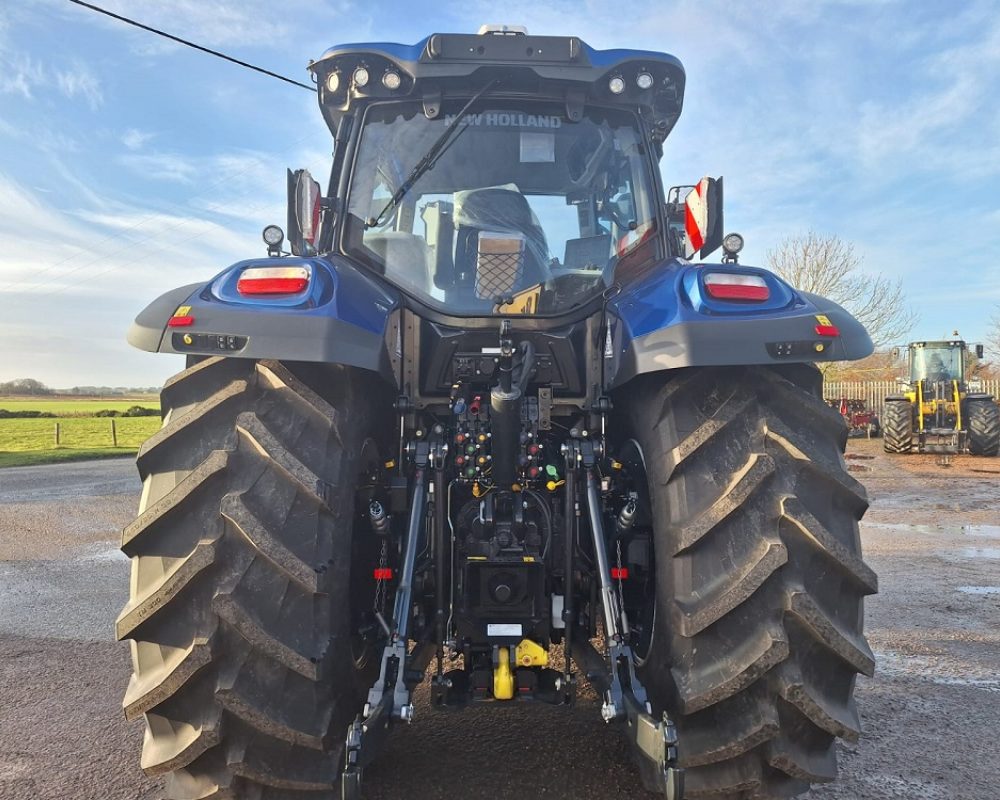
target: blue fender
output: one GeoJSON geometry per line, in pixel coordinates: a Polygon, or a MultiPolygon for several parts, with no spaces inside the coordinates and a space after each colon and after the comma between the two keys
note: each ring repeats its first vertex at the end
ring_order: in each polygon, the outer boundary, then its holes
{"type": "Polygon", "coordinates": [[[695,264],[675,258],[626,286],[608,302],[608,332],[604,351],[606,380],[613,388],[642,373],[696,366],[750,365],[856,360],[871,354],[874,346],[864,327],[842,307],[821,297],[797,290],[766,269],[734,264],[695,264]],[[714,271],[760,276],[769,288],[769,299],[757,302],[717,300],[709,296],[704,284],[704,275],[714,271]]]}
{"type": "Polygon", "coordinates": [[[128,333],[128,342],[142,351],[345,364],[375,371],[392,380],[392,362],[398,337],[399,295],[333,257],[246,260],[233,265],[209,282],[183,286],[159,297],[139,314],[128,333]],[[297,295],[245,297],[238,293],[236,283],[245,269],[264,266],[307,266],[311,276],[307,288],[297,295]]]}

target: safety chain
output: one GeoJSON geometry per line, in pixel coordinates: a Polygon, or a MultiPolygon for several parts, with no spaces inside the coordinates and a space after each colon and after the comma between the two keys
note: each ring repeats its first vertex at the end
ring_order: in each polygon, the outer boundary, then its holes
{"type": "Polygon", "coordinates": [[[623,571],[622,562],[621,538],[616,539],[616,565],[617,569],[615,573],[617,580],[620,608],[624,609],[625,605],[623,583],[623,577],[626,573],[623,571]]]}
{"type": "Polygon", "coordinates": [[[380,538],[382,539],[378,568],[375,575],[379,576],[376,581],[376,588],[373,607],[376,614],[382,614],[384,611],[387,592],[387,579],[381,576],[387,575],[386,570],[388,559],[388,537],[384,536],[380,538]]]}

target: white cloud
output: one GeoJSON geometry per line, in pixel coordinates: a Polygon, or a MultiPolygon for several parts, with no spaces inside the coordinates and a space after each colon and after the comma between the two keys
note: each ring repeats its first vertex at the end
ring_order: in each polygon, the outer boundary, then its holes
{"type": "Polygon", "coordinates": [[[252,240],[251,227],[216,222],[202,215],[160,212],[133,208],[105,199],[101,207],[63,211],[38,198],[34,192],[0,174],[0,236],[6,245],[0,253],[0,289],[7,293],[16,290],[25,298],[43,299],[49,295],[67,292],[73,294],[97,292],[108,298],[127,297],[136,292],[151,299],[158,287],[162,291],[193,279],[211,277],[223,267],[246,254],[252,240]]]}
{"type": "MultiPolygon", "coordinates": [[[[202,0],[165,0],[161,2],[137,4],[128,0],[107,0],[102,5],[109,10],[170,34],[210,47],[236,46],[243,48],[254,46],[283,47],[301,35],[301,30],[292,20],[307,18],[311,24],[333,23],[350,9],[350,3],[341,2],[317,4],[306,0],[285,0],[280,9],[268,0],[217,0],[207,3],[202,0]]],[[[181,45],[147,32],[133,30],[132,45],[134,51],[146,57],[177,50],[181,45]]],[[[104,24],[122,29],[122,23],[103,18],[104,24]]],[[[96,22],[102,19],[89,11],[96,22]]]]}
{"type": "Polygon", "coordinates": [[[122,134],[121,139],[126,148],[133,151],[141,149],[145,144],[156,136],[156,134],[139,130],[134,128],[129,128],[122,134]]]}
{"type": "Polygon", "coordinates": [[[129,153],[119,157],[119,162],[135,172],[145,179],[160,180],[185,184],[192,184],[199,173],[198,167],[192,158],[176,153],[151,153],[147,154],[129,153]]]}
{"type": "Polygon", "coordinates": [[[100,82],[94,74],[86,67],[81,64],[77,64],[67,69],[54,71],[55,84],[61,93],[68,98],[73,99],[79,96],[87,101],[93,111],[103,104],[104,100],[100,82]]]}
{"type": "Polygon", "coordinates": [[[44,66],[25,55],[2,52],[0,56],[0,93],[20,95],[26,99],[33,99],[35,90],[46,83],[44,66]]]}
{"type": "Polygon", "coordinates": [[[231,219],[216,221],[201,213],[165,213],[128,207],[104,197],[101,206],[60,211],[34,192],[0,173],[0,271],[0,340],[5,342],[0,372],[5,378],[28,374],[55,386],[91,383],[154,385],[179,368],[177,360],[135,352],[126,343],[123,335],[137,312],[163,292],[188,283],[207,280],[236,260],[264,252],[249,220],[256,208],[244,205],[246,217],[239,225],[231,219]]]}
{"type": "Polygon", "coordinates": [[[40,90],[54,88],[69,99],[81,98],[85,100],[92,110],[96,110],[104,101],[100,82],[90,69],[83,65],[79,64],[64,68],[49,67],[25,54],[13,52],[5,46],[0,53],[0,94],[16,94],[28,100],[34,99],[40,90]]]}

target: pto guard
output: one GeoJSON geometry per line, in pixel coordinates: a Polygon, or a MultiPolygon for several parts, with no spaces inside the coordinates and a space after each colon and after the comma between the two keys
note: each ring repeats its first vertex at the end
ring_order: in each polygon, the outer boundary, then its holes
{"type": "Polygon", "coordinates": [[[873,343],[862,325],[840,306],[819,296],[797,291],[768,270],[731,264],[704,264],[695,266],[679,260],[650,273],[613,297],[608,304],[608,327],[604,350],[605,372],[618,387],[637,375],[664,370],[703,366],[767,365],[855,360],[873,353],[873,343]],[[769,298],[760,302],[728,301],[710,297],[704,286],[704,275],[711,273],[745,274],[762,278],[769,289],[769,298]]]}
{"type": "Polygon", "coordinates": [[[129,344],[146,351],[201,356],[220,356],[344,364],[377,372],[391,379],[392,374],[386,336],[392,312],[399,304],[398,296],[351,268],[338,269],[336,262],[327,258],[294,259],[247,260],[237,263],[206,284],[190,284],[162,295],[139,314],[128,332],[129,344]],[[312,277],[306,290],[289,296],[273,295],[240,296],[236,286],[240,276],[247,268],[306,265],[312,277]]]}

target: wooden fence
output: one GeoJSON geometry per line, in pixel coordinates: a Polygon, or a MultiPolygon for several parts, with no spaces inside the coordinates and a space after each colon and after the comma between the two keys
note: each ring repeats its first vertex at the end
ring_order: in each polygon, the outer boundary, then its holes
{"type": "MultiPolygon", "coordinates": [[[[875,409],[881,412],[884,405],[886,396],[900,393],[900,386],[894,381],[841,381],[841,382],[824,382],[824,398],[828,400],[852,399],[865,401],[869,408],[875,409]]],[[[981,380],[983,391],[996,397],[1000,397],[1000,379],[981,380]]]]}

